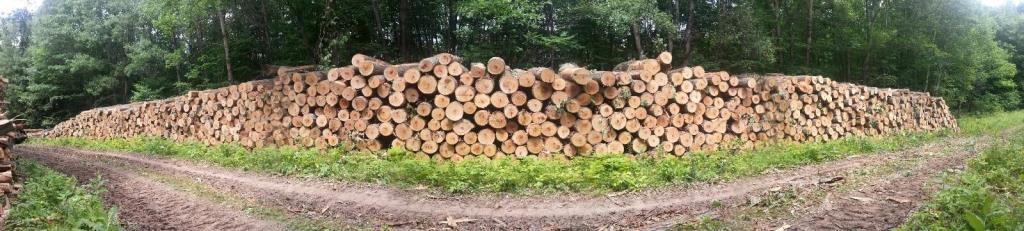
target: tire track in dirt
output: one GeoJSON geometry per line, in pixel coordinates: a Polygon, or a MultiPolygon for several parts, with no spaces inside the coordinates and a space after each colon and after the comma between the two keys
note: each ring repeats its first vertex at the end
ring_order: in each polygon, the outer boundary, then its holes
{"type": "MultiPolygon", "coordinates": [[[[1024,126],[1014,126],[995,135],[984,135],[971,138],[964,143],[956,142],[945,144],[945,148],[936,152],[918,152],[911,158],[891,162],[881,165],[850,172],[845,176],[845,180],[832,184],[823,184],[817,187],[778,189],[782,192],[766,192],[762,194],[751,195],[751,200],[736,206],[718,209],[701,215],[713,218],[709,224],[743,230],[887,230],[900,225],[939,188],[931,183],[944,172],[951,169],[962,169],[967,161],[997,142],[1004,141],[1006,137],[1024,128],[1024,126]],[[785,194],[791,199],[760,204],[763,197],[773,198],[785,194]]],[[[693,218],[681,223],[693,227],[700,227],[708,221],[693,218]]]]}
{"type": "Polygon", "coordinates": [[[833,196],[819,207],[808,214],[803,215],[804,219],[796,220],[792,226],[794,230],[888,230],[903,224],[906,219],[932,192],[923,185],[929,180],[949,169],[957,168],[963,165],[975,153],[959,149],[957,153],[927,160],[907,171],[900,171],[896,173],[876,178],[864,186],[850,192],[839,195],[833,196]]]}
{"type": "Polygon", "coordinates": [[[876,166],[869,166],[837,176],[843,179],[834,182],[818,184],[810,187],[794,187],[778,188],[764,193],[748,195],[748,199],[737,205],[713,210],[699,216],[712,219],[708,220],[694,218],[679,224],[685,227],[701,227],[707,225],[726,227],[737,230],[777,230],[781,228],[788,230],[887,230],[903,223],[906,217],[930,192],[921,186],[927,181],[949,169],[958,168],[984,145],[966,144],[955,147],[949,147],[939,152],[927,152],[915,153],[915,157],[897,160],[876,166]]]}
{"type": "Polygon", "coordinates": [[[963,169],[969,159],[998,142],[1007,142],[1006,137],[1019,131],[1023,127],[1017,126],[1006,130],[995,136],[984,136],[977,138],[977,143],[967,146],[951,146],[953,153],[948,155],[929,159],[917,165],[911,170],[898,172],[885,176],[876,178],[864,186],[852,191],[836,196],[837,200],[826,201],[800,219],[792,221],[794,230],[888,230],[902,225],[910,215],[926,202],[932,194],[940,189],[934,185],[927,185],[948,169],[963,169]]]}
{"type": "Polygon", "coordinates": [[[24,158],[31,159],[56,170],[74,177],[81,182],[100,176],[105,182],[104,187],[108,190],[101,195],[106,203],[117,206],[119,219],[126,229],[133,230],[282,230],[280,225],[254,219],[242,213],[198,198],[137,175],[136,173],[110,167],[105,163],[90,161],[81,161],[76,158],[64,158],[60,156],[69,153],[58,150],[46,150],[50,153],[41,154],[31,148],[23,149],[19,147],[15,150],[24,158]]]}
{"type": "Polygon", "coordinates": [[[651,189],[614,196],[605,195],[567,194],[555,196],[534,196],[528,197],[493,195],[477,195],[449,197],[419,190],[401,190],[372,185],[268,176],[223,169],[185,161],[171,160],[139,154],[84,151],[71,149],[31,145],[19,146],[20,156],[38,156],[52,159],[73,158],[84,163],[109,166],[113,162],[146,168],[183,178],[197,180],[214,188],[310,217],[322,219],[342,220],[347,223],[374,227],[384,225],[399,228],[433,228],[446,226],[439,221],[463,218],[472,219],[458,224],[460,228],[479,229],[595,229],[612,227],[629,228],[645,227],[656,228],[712,210],[712,204],[728,205],[742,203],[746,196],[763,192],[773,187],[815,185],[820,178],[838,175],[854,169],[877,165],[904,158],[910,158],[914,153],[933,151],[946,145],[966,144],[972,138],[946,138],[914,148],[897,152],[859,156],[831,162],[795,168],[719,184],[704,184],[692,186],[679,186],[651,189]]]}

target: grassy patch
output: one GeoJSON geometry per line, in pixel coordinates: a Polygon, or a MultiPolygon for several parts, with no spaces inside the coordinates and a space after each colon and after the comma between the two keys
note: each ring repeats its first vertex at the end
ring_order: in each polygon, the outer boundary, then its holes
{"type": "Polygon", "coordinates": [[[695,222],[685,224],[681,224],[676,226],[671,227],[671,230],[733,230],[728,223],[719,219],[707,217],[700,217],[700,219],[695,222]]]}
{"type": "Polygon", "coordinates": [[[340,148],[321,151],[288,147],[275,147],[247,150],[237,145],[225,144],[212,147],[192,142],[175,142],[152,137],[101,140],[77,138],[51,138],[33,139],[29,143],[54,145],[99,150],[137,152],[209,162],[225,167],[260,171],[284,175],[331,178],[404,186],[430,186],[454,193],[489,192],[598,192],[617,191],[684,183],[725,181],[744,176],[756,175],[772,169],[787,168],[843,158],[852,155],[900,149],[920,144],[949,134],[944,132],[932,133],[910,133],[884,137],[853,137],[825,143],[775,144],[748,151],[728,152],[693,153],[681,157],[667,156],[655,158],[605,154],[575,158],[569,161],[559,161],[535,158],[490,160],[482,158],[469,158],[460,162],[442,162],[418,159],[399,149],[380,154],[348,153],[340,148]]]}
{"type": "Polygon", "coordinates": [[[1014,125],[1024,124],[1024,110],[1018,110],[1018,111],[991,113],[991,114],[970,116],[964,117],[958,119],[958,124],[965,135],[978,135],[983,134],[990,135],[994,135],[1007,128],[1014,125]]]}
{"type": "Polygon", "coordinates": [[[1018,133],[1000,145],[984,151],[981,155],[969,162],[967,170],[959,174],[951,174],[944,177],[943,188],[919,211],[910,217],[907,223],[902,226],[899,230],[1018,230],[1024,227],[1024,134],[1018,133]]]}
{"type": "Polygon", "coordinates": [[[31,161],[19,160],[17,164],[19,175],[28,176],[19,197],[15,200],[4,226],[13,230],[121,230],[116,215],[116,208],[105,209],[101,199],[98,195],[103,190],[102,181],[98,178],[84,185],[78,186],[74,179],[31,161]]]}

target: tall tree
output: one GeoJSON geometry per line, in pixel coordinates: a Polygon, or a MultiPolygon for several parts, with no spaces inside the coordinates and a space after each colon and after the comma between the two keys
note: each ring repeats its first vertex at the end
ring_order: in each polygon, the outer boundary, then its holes
{"type": "Polygon", "coordinates": [[[808,14],[807,21],[806,49],[805,60],[805,66],[810,67],[811,65],[811,56],[813,44],[814,26],[814,0],[807,0],[807,10],[808,14]]]}
{"type": "Polygon", "coordinates": [[[695,6],[695,0],[688,0],[688,8],[687,21],[685,31],[685,36],[684,55],[682,64],[685,66],[689,66],[691,62],[692,56],[692,48],[693,36],[695,28],[695,19],[696,15],[695,6]]]}
{"type": "Polygon", "coordinates": [[[864,47],[865,53],[862,66],[861,82],[867,82],[871,67],[872,56],[875,44],[874,41],[874,31],[876,22],[882,2],[881,0],[866,0],[863,11],[866,22],[864,24],[865,29],[863,30],[864,36],[867,40],[867,44],[865,48],[864,47]]]}
{"type": "Polygon", "coordinates": [[[220,9],[217,14],[221,35],[223,45],[224,57],[224,61],[226,68],[227,75],[227,79],[228,83],[232,84],[236,81],[234,81],[232,66],[231,62],[230,47],[228,41],[229,40],[228,35],[227,29],[225,23],[225,15],[224,10],[220,9]]]}

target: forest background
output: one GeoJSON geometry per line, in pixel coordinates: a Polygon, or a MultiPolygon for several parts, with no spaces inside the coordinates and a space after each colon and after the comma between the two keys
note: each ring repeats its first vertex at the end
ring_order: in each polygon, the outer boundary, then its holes
{"type": "Polygon", "coordinates": [[[440,52],[454,53],[476,63],[493,56],[503,57],[512,67],[554,66],[567,61],[593,69],[610,69],[621,61],[653,56],[664,50],[673,53],[675,66],[701,65],[710,70],[725,70],[731,73],[782,73],[796,75],[822,75],[836,80],[880,87],[905,88],[943,97],[957,114],[980,113],[1021,108],[1024,88],[1024,6],[1017,1],[988,6],[975,0],[427,0],[41,0],[36,9],[19,9],[0,14],[0,75],[9,80],[6,98],[18,118],[29,118],[33,126],[51,126],[89,108],[170,97],[186,92],[268,77],[266,71],[270,66],[315,64],[324,68],[348,65],[349,57],[358,52],[396,63],[413,62],[440,52]]]}

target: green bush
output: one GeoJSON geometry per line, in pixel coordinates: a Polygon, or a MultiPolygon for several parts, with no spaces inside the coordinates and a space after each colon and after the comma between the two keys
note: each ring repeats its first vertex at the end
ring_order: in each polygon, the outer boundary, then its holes
{"type": "Polygon", "coordinates": [[[103,181],[97,178],[84,185],[77,186],[75,179],[30,161],[19,160],[17,164],[19,175],[27,176],[24,187],[15,201],[5,222],[5,226],[13,230],[121,230],[116,215],[116,208],[105,209],[99,194],[103,189],[103,181]]]}

